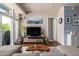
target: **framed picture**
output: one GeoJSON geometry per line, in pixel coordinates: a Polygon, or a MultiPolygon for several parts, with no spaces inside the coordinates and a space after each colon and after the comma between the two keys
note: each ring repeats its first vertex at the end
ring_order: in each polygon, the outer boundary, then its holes
{"type": "Polygon", "coordinates": [[[43,19],[39,18],[32,18],[27,20],[27,24],[43,24],[43,19]]]}
{"type": "Polygon", "coordinates": [[[66,20],[65,21],[66,24],[70,24],[71,22],[71,17],[65,17],[66,20]]]}
{"type": "Polygon", "coordinates": [[[74,25],[78,26],[77,25],[79,26],[79,20],[73,20],[73,25],[74,25]]]}

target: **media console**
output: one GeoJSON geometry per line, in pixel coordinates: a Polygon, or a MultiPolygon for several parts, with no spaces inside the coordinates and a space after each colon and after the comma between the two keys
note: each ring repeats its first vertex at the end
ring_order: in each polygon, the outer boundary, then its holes
{"type": "Polygon", "coordinates": [[[43,39],[45,37],[41,36],[29,36],[26,38],[31,39],[43,39]]]}
{"type": "Polygon", "coordinates": [[[43,43],[43,41],[44,37],[42,36],[37,37],[34,36],[30,37],[24,38],[24,41],[22,42],[27,43],[43,43]]]}

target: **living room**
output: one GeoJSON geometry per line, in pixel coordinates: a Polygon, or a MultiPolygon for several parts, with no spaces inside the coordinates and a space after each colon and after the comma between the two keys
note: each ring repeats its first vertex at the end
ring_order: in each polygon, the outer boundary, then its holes
{"type": "Polygon", "coordinates": [[[0,8],[2,8],[0,16],[1,20],[0,21],[2,25],[0,28],[0,43],[1,47],[0,48],[0,56],[77,56],[79,55],[78,50],[79,50],[78,45],[79,47],[78,41],[79,43],[78,39],[79,29],[78,31],[79,26],[77,25],[79,25],[78,21],[79,17],[77,16],[79,16],[78,12],[79,14],[79,9],[78,5],[79,5],[78,3],[71,4],[73,3],[64,4],[66,3],[1,3],[0,6],[0,8]]]}

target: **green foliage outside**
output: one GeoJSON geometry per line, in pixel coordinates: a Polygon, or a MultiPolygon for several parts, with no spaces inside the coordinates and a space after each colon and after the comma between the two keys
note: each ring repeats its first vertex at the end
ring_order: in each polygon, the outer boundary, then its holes
{"type": "Polygon", "coordinates": [[[2,22],[2,30],[5,31],[10,30],[10,27],[8,23],[7,24],[3,24],[2,22]]]}

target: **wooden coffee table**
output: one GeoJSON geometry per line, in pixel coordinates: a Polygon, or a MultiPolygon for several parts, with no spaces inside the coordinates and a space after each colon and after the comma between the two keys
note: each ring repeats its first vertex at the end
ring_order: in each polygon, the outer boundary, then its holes
{"type": "Polygon", "coordinates": [[[41,44],[32,44],[34,45],[29,45],[29,47],[25,50],[28,51],[50,51],[50,48],[48,46],[41,44]]]}

